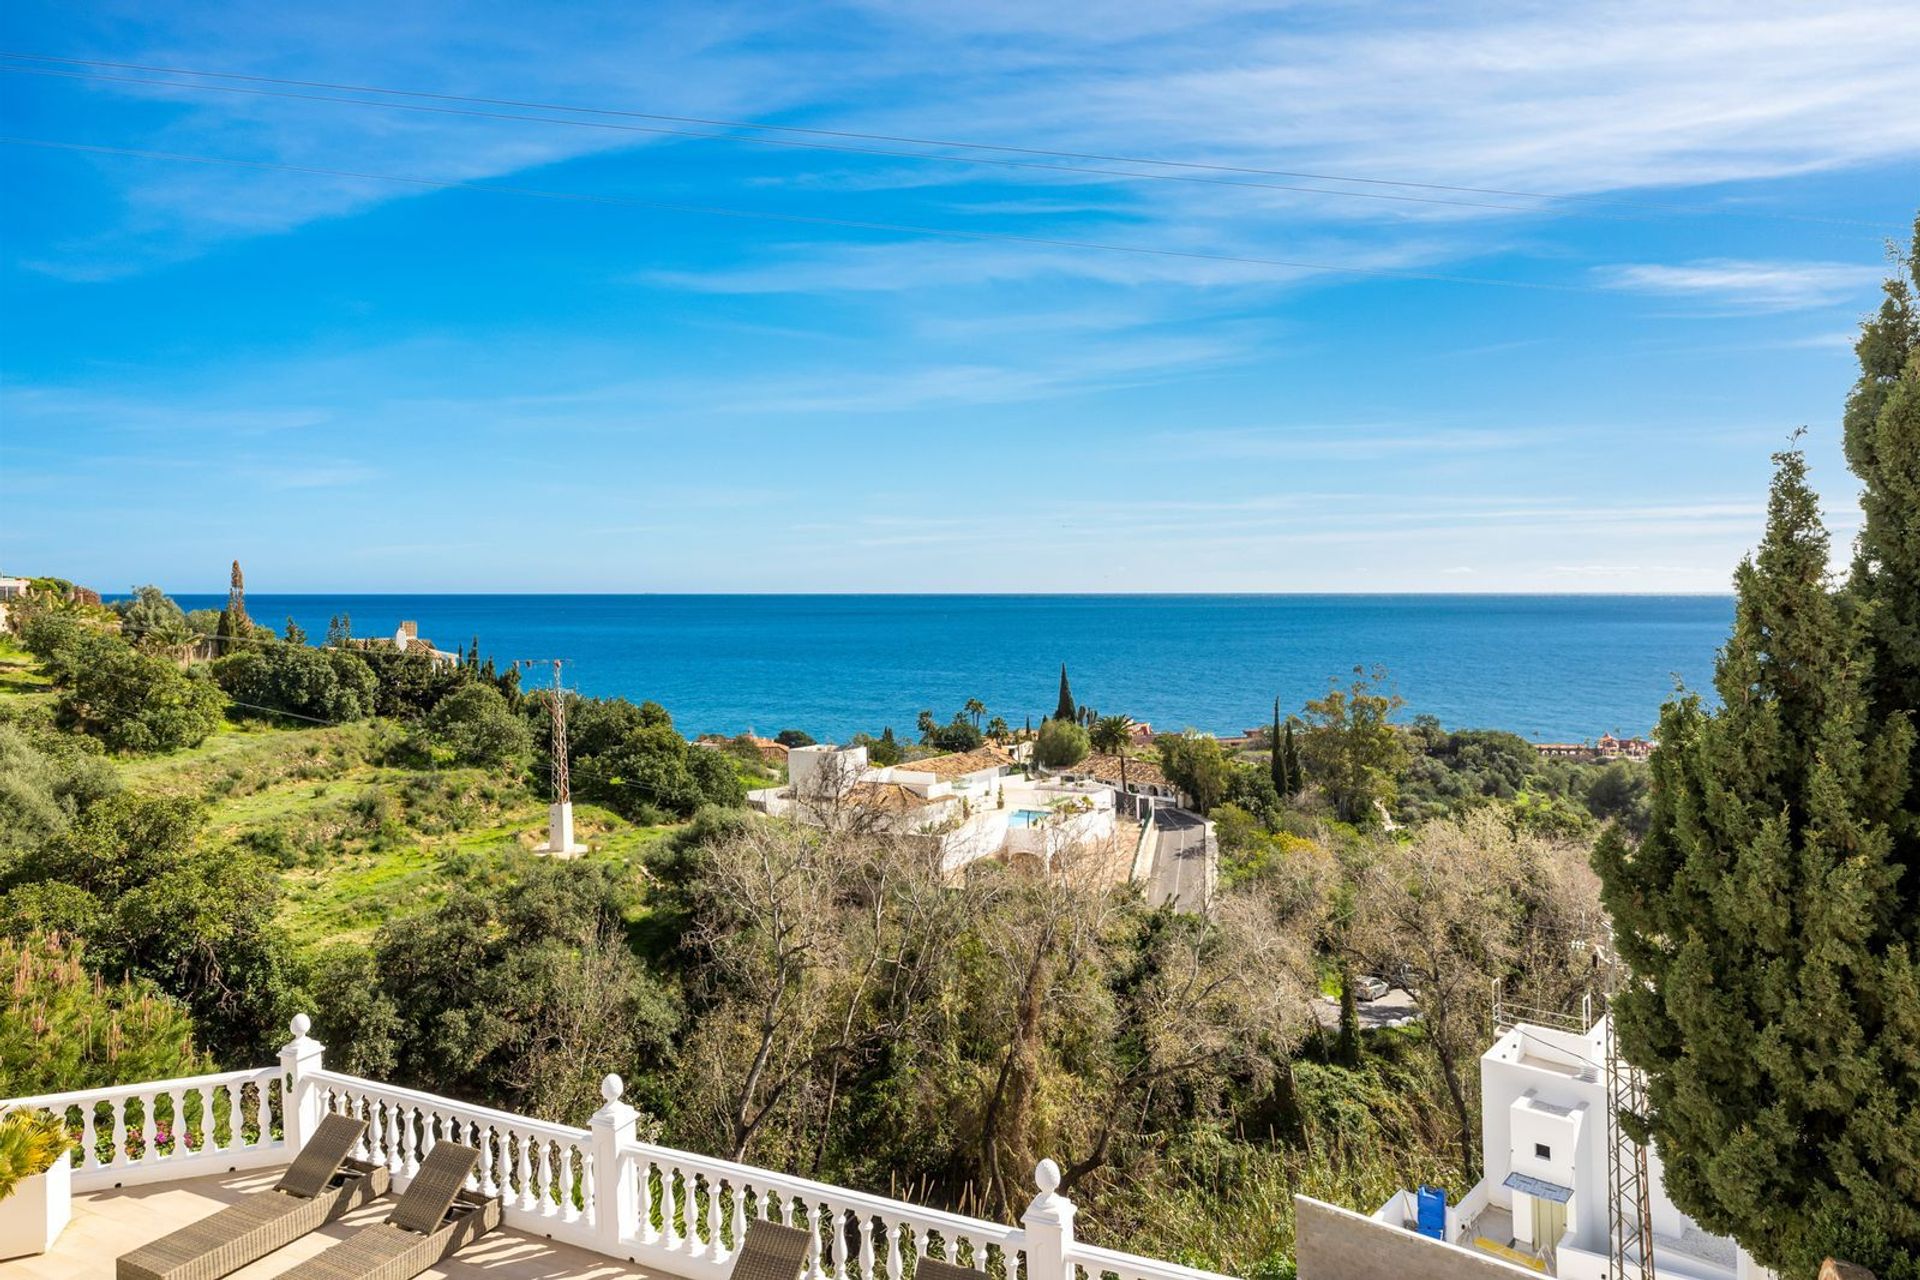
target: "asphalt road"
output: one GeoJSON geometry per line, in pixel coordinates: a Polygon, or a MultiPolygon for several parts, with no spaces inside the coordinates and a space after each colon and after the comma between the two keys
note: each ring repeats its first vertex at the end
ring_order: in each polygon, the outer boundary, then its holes
{"type": "Polygon", "coordinates": [[[1198,911],[1205,909],[1207,868],[1206,825],[1202,819],[1183,810],[1162,808],[1155,815],[1155,845],[1148,901],[1154,905],[1176,900],[1183,908],[1198,911]]]}
{"type": "MultiPolygon", "coordinates": [[[[1420,1016],[1418,1006],[1410,995],[1402,989],[1394,988],[1377,1000],[1356,1002],[1361,1029],[1366,1030],[1402,1025],[1418,1020],[1420,1016]]],[[[1339,1024],[1339,1000],[1317,996],[1313,1001],[1315,1012],[1323,1027],[1337,1031],[1339,1024]]]]}

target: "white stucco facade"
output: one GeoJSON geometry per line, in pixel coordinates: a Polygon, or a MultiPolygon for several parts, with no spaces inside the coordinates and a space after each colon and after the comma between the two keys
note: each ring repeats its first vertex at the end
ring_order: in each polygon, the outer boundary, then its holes
{"type": "MultiPolygon", "coordinates": [[[[1583,1033],[1519,1022],[1481,1056],[1482,1180],[1447,1208],[1447,1243],[1537,1265],[1564,1280],[1613,1280],[1608,1167],[1606,1025],[1604,1019],[1583,1033]]],[[[1648,1151],[1654,1265],[1662,1280],[1765,1280],[1769,1275],[1730,1240],[1704,1232],[1674,1205],[1664,1189],[1657,1149],[1648,1151]]],[[[1413,1193],[1401,1192],[1373,1216],[1410,1227],[1415,1217],[1413,1193]]]]}

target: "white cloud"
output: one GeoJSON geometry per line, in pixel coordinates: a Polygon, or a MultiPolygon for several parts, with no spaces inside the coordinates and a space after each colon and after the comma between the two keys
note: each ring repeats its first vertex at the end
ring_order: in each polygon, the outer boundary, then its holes
{"type": "MultiPolygon", "coordinates": [[[[1677,264],[1620,264],[1596,269],[1596,278],[1606,287],[1632,292],[1715,303],[1762,311],[1782,311],[1812,308],[1869,298],[1884,273],[1880,268],[1844,262],[1770,262],[1730,259],[1709,259],[1677,264]]],[[[1824,336],[1818,345],[1828,345],[1824,336]]]]}

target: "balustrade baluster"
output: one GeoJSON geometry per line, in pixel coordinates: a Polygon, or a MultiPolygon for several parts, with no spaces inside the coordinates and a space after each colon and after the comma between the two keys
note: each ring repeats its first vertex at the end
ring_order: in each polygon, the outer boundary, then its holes
{"type": "Polygon", "coordinates": [[[141,1132],[141,1161],[153,1161],[157,1154],[157,1128],[155,1116],[155,1094],[151,1093],[138,1094],[142,1109],[141,1132]]]}
{"type": "MultiPolygon", "coordinates": [[[[580,1212],[590,1226],[598,1222],[598,1187],[599,1167],[589,1154],[583,1152],[581,1158],[582,1207],[580,1212]]],[[[647,1221],[645,1212],[646,1192],[644,1177],[642,1177],[640,1192],[642,1210],[640,1220],[644,1227],[647,1221]]]]}
{"type": "Polygon", "coordinates": [[[517,1138],[510,1130],[496,1129],[496,1180],[497,1192],[505,1203],[516,1199],[513,1178],[512,1147],[517,1138]]]}
{"type": "Polygon", "coordinates": [[[681,1242],[677,1219],[678,1189],[676,1182],[678,1170],[669,1166],[661,1165],[661,1213],[663,1238],[668,1249],[677,1249],[681,1242]]]}
{"type": "Polygon", "coordinates": [[[97,1104],[85,1104],[80,1108],[81,1116],[82,1169],[92,1169],[99,1167],[96,1109],[97,1104]]]}
{"type": "MultiPolygon", "coordinates": [[[[661,1237],[660,1229],[654,1224],[654,1208],[659,1202],[652,1185],[654,1166],[647,1162],[636,1160],[635,1182],[639,1199],[637,1220],[640,1226],[643,1239],[648,1243],[657,1242],[661,1237]]],[[[663,1170],[661,1175],[663,1184],[666,1176],[663,1170]]]]}
{"type": "Polygon", "coordinates": [[[235,1151],[242,1149],[246,1144],[244,1138],[244,1120],[243,1111],[244,1083],[234,1082],[228,1086],[227,1093],[228,1107],[228,1126],[229,1132],[227,1149],[235,1151]]]}
{"type": "Polygon", "coordinates": [[[724,1256],[725,1250],[721,1227],[722,1204],[721,1199],[721,1181],[715,1177],[708,1177],[707,1182],[708,1203],[707,1208],[707,1257],[716,1260],[724,1256]]]}
{"type": "Polygon", "coordinates": [[[532,1183],[532,1163],[529,1148],[529,1137],[524,1133],[515,1135],[517,1148],[515,1169],[519,1184],[518,1204],[524,1210],[531,1211],[535,1204],[532,1183]]]}
{"type": "Polygon", "coordinates": [[[535,1172],[536,1180],[536,1198],[542,1215],[551,1215],[558,1212],[558,1207],[553,1201],[553,1193],[551,1154],[552,1143],[543,1137],[538,1144],[538,1159],[535,1172]]]}
{"type": "Polygon", "coordinates": [[[419,1134],[420,1112],[416,1106],[407,1103],[401,1109],[401,1170],[410,1178],[417,1173],[419,1158],[419,1134]]]}
{"type": "Polygon", "coordinates": [[[578,1218],[578,1212],[574,1200],[574,1147],[570,1144],[562,1144],[559,1149],[558,1177],[560,1198],[559,1211],[563,1221],[572,1222],[578,1218]]]}
{"type": "Polygon", "coordinates": [[[859,1249],[858,1262],[861,1280],[875,1280],[875,1251],[873,1247],[873,1236],[874,1222],[872,1216],[862,1213],[855,1216],[859,1234],[859,1249]]]}
{"type": "Polygon", "coordinates": [[[826,1274],[824,1269],[820,1235],[820,1208],[818,1202],[809,1198],[804,1205],[805,1228],[809,1239],[806,1274],[816,1280],[820,1280],[826,1274]]]}
{"type": "MultiPolygon", "coordinates": [[[[186,1153],[184,1149],[186,1136],[183,1112],[183,1095],[177,1090],[166,1090],[156,1096],[156,1112],[160,1098],[168,1102],[169,1117],[170,1149],[166,1154],[171,1157],[177,1157],[186,1153]]],[[[161,1154],[156,1146],[154,1154],[157,1156],[161,1154]]]]}
{"type": "Polygon", "coordinates": [[[258,1134],[257,1141],[267,1143],[271,1137],[270,1084],[269,1078],[262,1076],[258,1082],[254,1097],[256,1126],[258,1134]]]}
{"type": "Polygon", "coordinates": [[[493,1175],[492,1150],[493,1129],[489,1126],[476,1125],[477,1137],[476,1148],[480,1154],[476,1173],[479,1181],[479,1188],[484,1195],[491,1197],[499,1193],[493,1175]]]}
{"type": "Polygon", "coordinates": [[[747,1220],[745,1207],[747,1188],[738,1182],[731,1184],[731,1229],[730,1253],[739,1250],[744,1242],[747,1220]]]}
{"type": "Polygon", "coordinates": [[[896,1221],[883,1224],[887,1241],[887,1280],[902,1280],[901,1225],[896,1221]]]}

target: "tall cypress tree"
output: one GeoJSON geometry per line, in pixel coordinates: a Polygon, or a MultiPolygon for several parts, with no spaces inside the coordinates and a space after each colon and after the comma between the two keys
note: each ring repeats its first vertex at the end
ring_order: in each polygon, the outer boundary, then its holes
{"type": "Polygon", "coordinates": [[[1288,795],[1286,765],[1281,735],[1282,727],[1280,711],[1280,700],[1276,695],[1273,705],[1272,725],[1269,737],[1269,772],[1276,792],[1282,796],[1288,795]]]}
{"type": "Polygon", "coordinates": [[[1657,1140],[1669,1196],[1708,1229],[1733,1235],[1762,1263],[1809,1276],[1828,1252],[1872,1266],[1886,1280],[1919,1275],[1911,1260],[1920,1254],[1920,975],[1911,952],[1920,902],[1894,855],[1914,736],[1904,716],[1875,717],[1869,701],[1874,606],[1850,608],[1829,587],[1829,541],[1799,453],[1779,454],[1762,547],[1736,571],[1735,627],[1716,664],[1717,711],[1687,695],[1664,708],[1653,765],[1652,824],[1637,847],[1611,831],[1594,851],[1619,950],[1634,975],[1611,1006],[1623,1051],[1648,1074],[1648,1114],[1626,1122],[1657,1140]]]}
{"type": "Polygon", "coordinates": [[[1066,666],[1064,662],[1061,667],[1058,698],[1053,718],[1066,720],[1070,722],[1077,720],[1077,709],[1069,685],[1066,666]]]}
{"type": "Polygon", "coordinates": [[[1912,251],[1903,264],[1906,274],[1889,278],[1880,311],[1865,323],[1855,348],[1862,371],[1845,405],[1844,442],[1849,465],[1862,483],[1861,503],[1863,515],[1849,591],[1858,604],[1870,608],[1874,668],[1871,686],[1878,714],[1912,713],[1920,707],[1920,305],[1920,218],[1916,218],[1912,251]]]}

